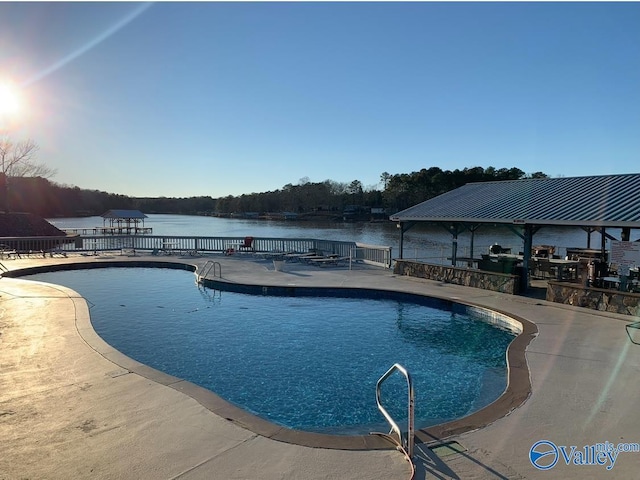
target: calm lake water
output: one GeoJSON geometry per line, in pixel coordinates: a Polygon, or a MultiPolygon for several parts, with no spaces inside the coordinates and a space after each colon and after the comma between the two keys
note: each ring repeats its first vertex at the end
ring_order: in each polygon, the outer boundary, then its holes
{"type": "MultiPolygon", "coordinates": [[[[152,235],[223,237],[306,238],[347,241],[353,241],[367,244],[389,246],[393,248],[393,256],[397,257],[399,253],[400,232],[392,222],[376,223],[364,222],[352,223],[334,222],[270,221],[265,220],[221,218],[202,216],[149,214],[144,226],[153,228],[152,235]]],[[[417,225],[405,233],[404,258],[431,261],[442,261],[451,254],[451,235],[441,227],[417,225]]],[[[580,228],[556,227],[539,229],[534,238],[534,245],[552,245],[556,247],[556,252],[563,256],[567,247],[587,247],[587,233],[580,228]]],[[[497,243],[505,247],[511,247],[514,252],[522,250],[523,246],[522,240],[505,227],[492,227],[486,226],[476,231],[474,242],[474,256],[487,252],[490,245],[497,243]]],[[[93,217],[48,219],[57,228],[86,228],[103,226],[103,219],[97,215],[93,217]]],[[[458,256],[468,256],[471,234],[466,232],[458,236],[458,256]]],[[[600,248],[601,236],[596,232],[591,234],[591,248],[600,248]]],[[[607,232],[619,238],[619,230],[612,229],[607,232]]]]}

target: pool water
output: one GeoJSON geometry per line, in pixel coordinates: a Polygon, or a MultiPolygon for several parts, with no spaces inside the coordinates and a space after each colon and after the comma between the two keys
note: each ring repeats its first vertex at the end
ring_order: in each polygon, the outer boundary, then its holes
{"type": "MultiPolygon", "coordinates": [[[[286,297],[243,294],[208,289],[196,284],[194,274],[188,271],[156,268],[102,268],[86,270],[61,271],[32,275],[25,278],[63,285],[75,290],[89,301],[92,325],[102,338],[127,356],[164,372],[198,384],[251,412],[275,423],[296,429],[337,434],[364,434],[373,431],[389,431],[375,401],[375,382],[395,363],[401,363],[412,374],[416,400],[416,428],[423,428],[464,416],[487,405],[500,396],[506,387],[506,349],[514,334],[462,313],[406,300],[309,296],[286,297]]],[[[383,404],[399,423],[406,419],[407,399],[406,380],[401,375],[395,375],[382,385],[383,404]]]]}

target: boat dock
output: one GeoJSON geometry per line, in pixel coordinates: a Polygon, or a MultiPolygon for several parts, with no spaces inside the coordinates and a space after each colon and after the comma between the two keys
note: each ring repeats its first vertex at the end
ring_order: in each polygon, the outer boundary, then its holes
{"type": "Polygon", "coordinates": [[[88,235],[148,235],[152,234],[152,227],[145,227],[126,225],[124,226],[104,226],[81,228],[59,228],[67,234],[88,235]]]}

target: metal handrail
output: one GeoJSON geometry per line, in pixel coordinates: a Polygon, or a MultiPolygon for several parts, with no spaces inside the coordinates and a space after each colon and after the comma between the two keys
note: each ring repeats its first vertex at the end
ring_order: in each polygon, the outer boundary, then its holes
{"type": "Polygon", "coordinates": [[[399,443],[406,451],[409,458],[413,458],[414,440],[414,395],[413,384],[410,373],[400,364],[396,363],[379,379],[376,385],[376,401],[379,409],[391,426],[392,429],[390,434],[394,432],[397,434],[399,443]],[[407,381],[408,391],[408,416],[407,439],[403,439],[401,431],[397,424],[382,405],[380,397],[381,389],[381,384],[396,371],[398,371],[403,374],[407,381]]]}
{"type": "Polygon", "coordinates": [[[640,322],[635,322],[625,326],[626,331],[629,338],[631,342],[637,345],[640,345],[640,343],[634,340],[629,329],[631,328],[636,329],[640,329],[640,322]]]}
{"type": "Polygon", "coordinates": [[[216,277],[216,265],[218,268],[219,277],[222,278],[222,271],[221,264],[216,261],[208,260],[204,265],[202,269],[202,273],[198,275],[198,282],[201,282],[213,269],[213,276],[216,277]]]}

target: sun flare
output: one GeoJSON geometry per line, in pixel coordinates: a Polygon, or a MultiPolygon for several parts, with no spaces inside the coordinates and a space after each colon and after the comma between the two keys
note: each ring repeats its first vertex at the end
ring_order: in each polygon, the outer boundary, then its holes
{"type": "Polygon", "coordinates": [[[4,83],[0,83],[0,117],[17,115],[21,109],[21,103],[18,92],[10,84],[4,83]]]}

